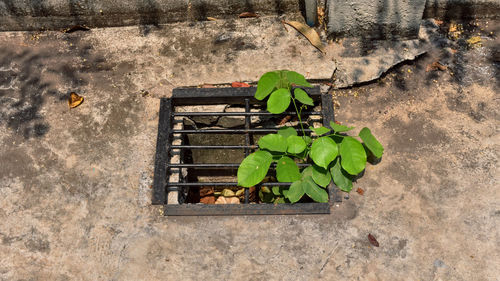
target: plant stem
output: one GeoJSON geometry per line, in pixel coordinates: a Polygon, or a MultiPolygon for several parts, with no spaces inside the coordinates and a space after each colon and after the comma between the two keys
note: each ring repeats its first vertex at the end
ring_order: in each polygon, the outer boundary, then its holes
{"type": "Polygon", "coordinates": [[[302,131],[303,137],[302,135],[303,139],[306,135],[305,136],[305,131],[303,127],[301,116],[301,112],[299,112],[299,111],[296,104],[295,100],[292,96],[292,101],[294,105],[299,121],[300,126],[302,131]]]}

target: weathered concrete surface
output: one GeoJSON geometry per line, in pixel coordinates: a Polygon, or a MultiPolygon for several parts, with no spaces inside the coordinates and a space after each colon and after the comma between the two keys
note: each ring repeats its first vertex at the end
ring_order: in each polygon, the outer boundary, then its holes
{"type": "MultiPolygon", "coordinates": [[[[415,63],[398,67],[375,84],[334,92],[338,102],[337,119],[357,127],[369,126],[387,148],[382,162],[369,168],[356,185],[366,190],[363,197],[355,193],[325,216],[164,218],[159,208],[150,206],[153,164],[160,93],[138,91],[155,81],[169,78],[171,65],[155,51],[162,48],[161,41],[145,37],[132,41],[127,37],[94,37],[91,33],[64,34],[44,33],[34,39],[30,33],[6,33],[0,35],[0,243],[0,280],[299,280],[496,280],[498,276],[500,214],[498,180],[499,133],[498,60],[494,61],[492,49],[499,43],[484,34],[482,47],[468,49],[463,43],[467,36],[443,46],[436,40],[435,50],[415,63]],[[86,98],[82,106],[69,110],[65,96],[73,89],[86,98]],[[427,64],[439,59],[450,68],[443,72],[425,71],[427,64]],[[367,239],[368,232],[376,235],[380,248],[371,247],[367,239]],[[448,47],[458,50],[450,55],[443,50],[448,47]]],[[[248,66],[262,72],[269,70],[258,64],[248,66]]],[[[186,55],[177,49],[171,59],[186,55]]],[[[303,59],[315,59],[315,55],[303,53],[303,59]]],[[[238,62],[232,61],[220,66],[232,67],[238,62]]]]}
{"type": "Polygon", "coordinates": [[[421,38],[422,39],[395,41],[371,41],[367,42],[362,40],[344,40],[343,45],[344,51],[337,60],[337,68],[333,78],[333,87],[337,89],[349,87],[358,84],[376,80],[394,66],[404,61],[412,60],[428,51],[429,47],[428,41],[421,38]],[[363,52],[359,54],[359,50],[366,50],[363,52]],[[352,50],[358,50],[358,52],[354,51],[354,55],[352,50]]]}
{"type": "Polygon", "coordinates": [[[352,0],[348,1],[342,0],[330,0],[328,3],[328,30],[329,34],[336,37],[340,36],[377,39],[413,39],[417,38],[420,24],[426,0],[403,1],[395,0],[388,1],[386,0],[352,0]]]}
{"type": "MultiPolygon", "coordinates": [[[[24,33],[8,32],[1,34],[4,42],[3,59],[16,55],[22,61],[26,60],[48,66],[48,70],[42,72],[43,78],[60,74],[68,81],[66,92],[71,88],[79,91],[91,80],[87,76],[104,71],[112,71],[118,75],[128,77],[131,84],[128,88],[128,92],[146,91],[155,96],[167,96],[173,88],[183,86],[196,86],[206,83],[217,84],[238,81],[256,81],[262,74],[262,70],[291,69],[303,73],[310,79],[329,79],[335,70],[335,63],[331,54],[324,55],[313,47],[305,38],[292,28],[283,26],[279,18],[265,17],[254,19],[236,20],[163,25],[146,31],[139,27],[96,29],[86,32],[66,34],[60,32],[24,33]],[[53,61],[69,57],[75,63],[54,66],[53,61]],[[29,46],[37,46],[41,53],[33,53],[29,46]],[[19,51],[15,51],[6,44],[12,44],[19,47],[19,51]]],[[[115,83],[105,82],[110,87],[117,87],[115,83]]]]}
{"type": "Polygon", "coordinates": [[[27,0],[1,0],[0,5],[0,31],[29,30],[52,30],[63,29],[76,24],[83,24],[92,27],[106,27],[132,25],[154,25],[185,21],[206,21],[207,17],[226,18],[237,18],[241,12],[255,12],[261,15],[277,15],[300,12],[300,0],[248,0],[244,1],[222,0],[124,0],[117,1],[101,0],[68,1],[62,0],[41,1],[27,0]]]}

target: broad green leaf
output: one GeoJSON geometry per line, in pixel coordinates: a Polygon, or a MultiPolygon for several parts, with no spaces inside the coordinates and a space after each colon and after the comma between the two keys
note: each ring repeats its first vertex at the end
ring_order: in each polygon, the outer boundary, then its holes
{"type": "Polygon", "coordinates": [[[307,82],[304,76],[294,71],[286,71],[286,76],[287,80],[291,83],[299,86],[312,87],[312,85],[307,82]]]}
{"type": "Polygon", "coordinates": [[[288,89],[281,88],[273,92],[267,102],[267,110],[272,113],[277,114],[279,114],[285,111],[289,106],[291,99],[291,95],[288,89]]]}
{"type": "Polygon", "coordinates": [[[302,152],[306,148],[306,144],[302,137],[296,136],[290,136],[290,137],[286,139],[287,145],[287,151],[290,153],[297,154],[302,152]]]}
{"type": "Polygon", "coordinates": [[[338,147],[336,143],[332,139],[328,137],[320,137],[313,142],[311,148],[310,156],[313,161],[317,165],[326,169],[330,163],[337,157],[338,153],[338,147]]]}
{"type": "Polygon", "coordinates": [[[292,127],[285,126],[285,127],[280,128],[277,133],[285,138],[287,138],[291,136],[297,136],[297,134],[296,130],[292,127]]]}
{"type": "Polygon", "coordinates": [[[360,131],[359,136],[363,141],[367,148],[372,152],[374,156],[378,158],[382,157],[382,156],[384,149],[383,147],[373,135],[369,129],[365,127],[360,131]]]}
{"type": "Polygon", "coordinates": [[[290,158],[286,156],[283,156],[278,162],[277,164],[276,171],[277,180],[280,182],[293,182],[299,180],[300,180],[301,176],[299,169],[295,162],[290,158]]]}
{"type": "Polygon", "coordinates": [[[259,197],[261,201],[261,202],[268,203],[272,203],[274,200],[274,195],[272,193],[268,193],[264,192],[261,190],[259,190],[259,197]]]}
{"type": "Polygon", "coordinates": [[[314,102],[304,90],[299,88],[297,88],[294,90],[295,98],[298,100],[303,104],[307,105],[314,106],[314,102]]]}
{"type": "Polygon", "coordinates": [[[329,171],[327,170],[329,169],[325,169],[316,165],[313,165],[312,176],[313,179],[315,183],[323,187],[325,187],[329,185],[331,180],[331,176],[329,171]]]}
{"type": "Polygon", "coordinates": [[[310,144],[312,142],[312,138],[308,136],[303,136],[303,138],[306,143],[306,144],[310,144]]]}
{"type": "Polygon", "coordinates": [[[351,137],[345,137],[343,141],[341,142],[340,147],[341,165],[343,169],[352,175],[356,175],[363,171],[365,167],[367,158],[366,153],[361,143],[357,140],[351,137]]]}
{"type": "Polygon", "coordinates": [[[352,183],[351,176],[346,172],[342,169],[339,158],[336,159],[334,163],[336,163],[334,165],[330,165],[330,171],[332,178],[334,182],[342,191],[349,192],[351,191],[353,186],[352,183]]]}
{"type": "Polygon", "coordinates": [[[323,126],[322,126],[318,128],[315,128],[310,126],[309,129],[315,132],[315,134],[319,136],[324,134],[330,131],[331,130],[327,128],[323,126]]]}
{"type": "Polygon", "coordinates": [[[278,186],[273,186],[272,189],[273,194],[277,196],[286,196],[286,195],[288,192],[288,187],[278,186]]]}
{"type": "Polygon", "coordinates": [[[243,160],[238,169],[237,173],[238,185],[245,187],[250,187],[254,186],[262,181],[265,177],[272,161],[272,156],[268,151],[257,150],[257,151],[249,155],[243,160]]]}
{"type": "Polygon", "coordinates": [[[266,186],[261,186],[260,189],[262,192],[267,193],[271,193],[271,190],[266,186]]]}
{"type": "Polygon", "coordinates": [[[301,173],[302,175],[302,179],[305,179],[307,177],[312,177],[313,167],[311,166],[307,166],[309,167],[304,168],[301,173]]]}
{"type": "Polygon", "coordinates": [[[276,204],[283,204],[287,203],[284,198],[280,197],[281,198],[277,198],[274,202],[276,204]]]}
{"type": "Polygon", "coordinates": [[[287,144],[286,139],[282,136],[278,134],[269,134],[260,138],[258,142],[259,148],[277,152],[282,152],[282,153],[286,152],[287,148],[287,144]]]}
{"type": "Polygon", "coordinates": [[[268,96],[274,89],[280,80],[280,76],[275,72],[268,72],[261,76],[261,77],[258,82],[257,89],[257,90],[255,94],[255,98],[259,100],[262,100],[268,96]]]}
{"type": "Polygon", "coordinates": [[[305,192],[303,188],[303,181],[295,181],[289,188],[287,196],[288,200],[290,200],[291,203],[294,203],[300,200],[304,194],[305,192]]]}
{"type": "Polygon", "coordinates": [[[328,201],[328,194],[325,189],[322,188],[315,183],[311,177],[308,177],[303,180],[302,181],[302,186],[306,194],[312,199],[317,202],[323,203],[327,203],[328,201]]]}
{"type": "Polygon", "coordinates": [[[335,122],[331,121],[330,120],[330,125],[333,130],[334,131],[338,133],[339,132],[344,132],[349,131],[355,128],[356,127],[350,127],[342,125],[336,124],[335,122]]]}

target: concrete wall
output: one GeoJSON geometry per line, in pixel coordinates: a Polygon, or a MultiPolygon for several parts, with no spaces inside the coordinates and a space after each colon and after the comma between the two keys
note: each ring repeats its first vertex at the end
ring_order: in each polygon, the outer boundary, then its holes
{"type": "MultiPolygon", "coordinates": [[[[77,24],[83,24],[93,27],[157,24],[193,20],[206,20],[206,17],[226,18],[231,17],[236,18],[239,13],[248,11],[268,15],[303,12],[304,0],[114,0],[0,0],[0,31],[15,30],[61,29],[77,24]]],[[[319,3],[327,2],[329,33],[335,36],[369,37],[377,39],[392,38],[415,38],[419,23],[422,16],[448,19],[466,19],[478,17],[500,17],[500,0],[318,0],[319,3]]]]}
{"type": "Polygon", "coordinates": [[[0,0],[0,31],[16,30],[60,29],[77,24],[83,24],[93,27],[116,26],[146,24],[160,24],[191,20],[204,20],[208,17],[214,17],[219,18],[232,17],[236,18],[241,12],[256,12],[263,15],[281,14],[300,11],[301,0],[173,0],[36,0],[0,0]]]}
{"type": "Polygon", "coordinates": [[[476,18],[500,18],[500,0],[427,0],[424,15],[425,18],[438,18],[448,20],[457,20],[461,19],[466,20],[476,18]]]}
{"type": "Polygon", "coordinates": [[[417,36],[425,5],[426,0],[330,0],[327,5],[328,13],[328,32],[334,36],[359,37],[375,39],[385,39],[416,38],[417,36]]]}

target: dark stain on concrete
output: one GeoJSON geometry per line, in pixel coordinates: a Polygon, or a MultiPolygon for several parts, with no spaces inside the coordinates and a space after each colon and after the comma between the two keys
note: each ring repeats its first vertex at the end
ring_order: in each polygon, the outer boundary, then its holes
{"type": "Polygon", "coordinates": [[[30,234],[28,234],[27,238],[24,243],[24,244],[28,249],[29,250],[33,252],[48,253],[50,252],[50,244],[48,240],[47,241],[47,236],[41,233],[37,230],[33,227],[30,234]]]}
{"type": "Polygon", "coordinates": [[[450,138],[443,129],[441,129],[432,124],[432,120],[421,117],[413,119],[408,122],[404,122],[396,117],[393,117],[384,123],[384,128],[392,128],[395,132],[387,148],[397,152],[404,152],[414,154],[418,154],[422,152],[433,152],[433,147],[448,142],[450,138]]]}

